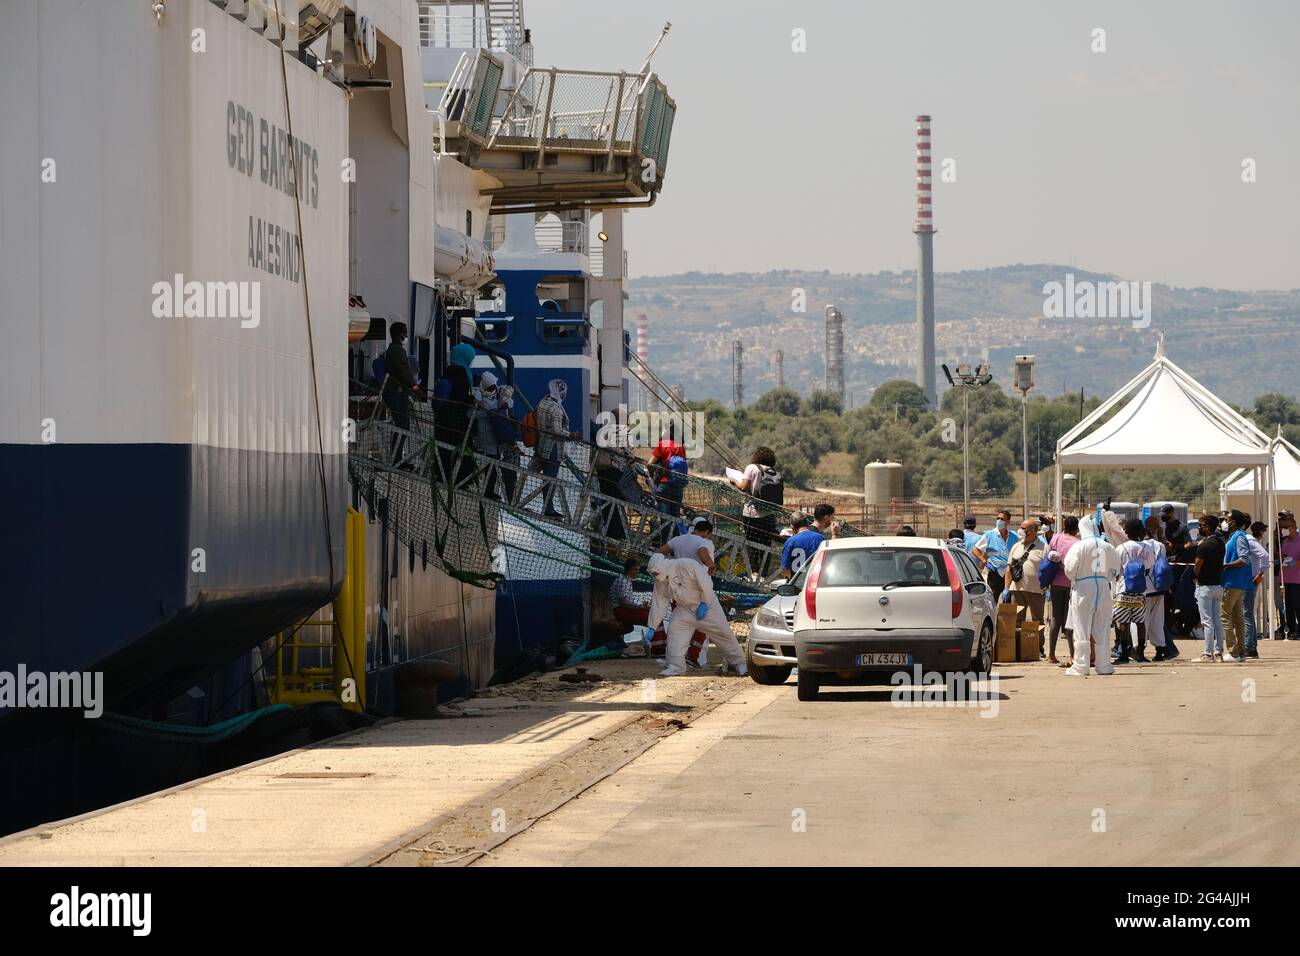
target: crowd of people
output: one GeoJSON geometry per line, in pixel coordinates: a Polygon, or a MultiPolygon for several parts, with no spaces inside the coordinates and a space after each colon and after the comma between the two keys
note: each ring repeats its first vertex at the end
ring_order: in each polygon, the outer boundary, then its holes
{"type": "Polygon", "coordinates": [[[947,534],[951,546],[965,548],[978,562],[997,600],[1024,607],[1026,619],[1046,624],[1039,656],[1075,675],[1112,673],[1115,666],[1137,661],[1165,661],[1181,656],[1175,638],[1192,634],[1205,643],[1199,662],[1238,662],[1257,657],[1263,606],[1257,596],[1263,587],[1276,587],[1283,616],[1274,638],[1300,640],[1300,545],[1292,512],[1279,513],[1274,548],[1277,557],[1271,569],[1267,539],[1268,525],[1238,510],[1199,516],[1199,537],[1183,524],[1172,505],[1165,505],[1158,515],[1122,521],[1106,507],[1085,516],[1062,515],[1058,529],[1054,515],[1029,516],[1012,531],[1010,511],[998,511],[994,527],[979,533],[973,516],[947,534]],[[1060,660],[1056,651],[1063,636],[1070,652],[1060,660]]]}
{"type": "MultiPolygon", "coordinates": [[[[1276,587],[1283,616],[1274,638],[1300,640],[1300,538],[1290,511],[1278,514],[1271,570],[1266,525],[1238,510],[1200,516],[1201,535],[1195,538],[1169,505],[1158,515],[1124,521],[1108,510],[1081,516],[1030,515],[1013,528],[1010,510],[998,511],[993,527],[981,532],[973,515],[948,534],[951,545],[966,549],[977,561],[992,594],[1023,608],[1027,619],[1045,624],[1039,656],[1073,674],[1105,673],[1133,661],[1163,661],[1181,656],[1175,638],[1194,634],[1205,643],[1199,662],[1235,662],[1259,657],[1261,587],[1276,587]],[[1057,657],[1062,637],[1069,656],[1057,657]]],[[[710,577],[716,572],[712,521],[683,512],[690,471],[685,449],[671,432],[656,444],[644,463],[623,449],[597,449],[591,471],[604,497],[654,508],[676,520],[646,567],[655,585],[648,603],[631,593],[629,582],[642,567],[628,565],[611,590],[611,604],[618,620],[633,626],[655,608],[664,611],[665,676],[702,663],[708,636],[714,637],[729,664],[744,671],[710,577]]],[[[517,417],[513,389],[489,370],[473,376],[474,347],[462,342],[451,350],[446,370],[434,387],[435,427],[447,471],[463,478],[474,466],[450,448],[467,447],[484,457],[517,466],[531,447],[528,471],[544,477],[543,514],[563,520],[556,486],[567,442],[580,439],[565,409],[567,383],[555,378],[529,415],[517,417]]],[[[784,509],[784,484],[773,449],[760,445],[747,466],[727,479],[744,496],[739,517],[748,545],[749,573],[762,581],[776,573],[790,580],[839,527],[829,503],[790,517],[784,509]]],[[[406,358],[406,326],[393,323],[382,396],[395,426],[409,432],[412,402],[426,397],[406,358]]],[[[488,498],[513,500],[518,478],[512,467],[492,471],[483,494],[488,498]]],[[[626,537],[621,518],[606,505],[605,535],[616,540],[626,537]]],[[[403,459],[404,439],[398,434],[390,451],[395,461],[403,459]]],[[[898,534],[916,534],[905,525],[898,534]]]]}

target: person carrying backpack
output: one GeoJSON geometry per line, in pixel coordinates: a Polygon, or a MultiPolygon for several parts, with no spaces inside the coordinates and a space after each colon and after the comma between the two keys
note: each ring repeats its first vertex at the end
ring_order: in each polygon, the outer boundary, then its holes
{"type": "Polygon", "coordinates": [[[678,443],[670,430],[669,435],[657,443],[652,452],[652,460],[654,465],[655,483],[654,489],[656,497],[660,499],[658,506],[661,511],[673,517],[679,517],[686,485],[689,468],[685,453],[685,447],[678,443]]]}
{"type": "Polygon", "coordinates": [[[778,539],[776,531],[776,512],[784,505],[784,485],[782,473],[777,470],[775,451],[765,446],[760,446],[754,450],[750,463],[745,469],[741,479],[732,481],[733,485],[754,500],[746,501],[742,513],[746,530],[746,537],[751,546],[751,567],[763,578],[767,572],[767,548],[778,539]],[[768,505],[760,509],[759,501],[768,505]]]}
{"type": "Polygon", "coordinates": [[[1145,628],[1155,649],[1154,661],[1168,660],[1178,656],[1178,651],[1169,634],[1165,606],[1165,594],[1171,592],[1173,585],[1172,569],[1168,559],[1167,546],[1164,540],[1162,522],[1154,515],[1147,518],[1144,524],[1146,535],[1143,545],[1151,552],[1152,566],[1147,576],[1147,588],[1145,594],[1145,628]]]}
{"type": "Polygon", "coordinates": [[[1114,664],[1127,664],[1134,660],[1145,662],[1146,626],[1146,593],[1149,575],[1154,567],[1154,552],[1144,544],[1145,530],[1141,519],[1133,518],[1125,522],[1123,530],[1128,540],[1117,546],[1121,562],[1121,571],[1113,606],[1112,623],[1115,627],[1117,656],[1114,664]],[[1137,647],[1133,646],[1131,627],[1137,625],[1137,647]]]}

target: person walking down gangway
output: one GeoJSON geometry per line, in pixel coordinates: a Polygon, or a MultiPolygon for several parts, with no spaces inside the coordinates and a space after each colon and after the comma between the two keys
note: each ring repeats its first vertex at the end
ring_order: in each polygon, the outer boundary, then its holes
{"type": "Polygon", "coordinates": [[[1116,669],[1110,659],[1110,640],[1112,632],[1113,595],[1112,584],[1122,567],[1119,552],[1103,538],[1095,517],[1090,515],[1079,520],[1080,539],[1064,554],[1064,570],[1072,585],[1069,613],[1074,639],[1074,663],[1063,671],[1068,676],[1088,676],[1091,645],[1095,643],[1095,672],[1099,675],[1112,675],[1116,669]]]}
{"type": "Polygon", "coordinates": [[[555,487],[564,455],[566,440],[581,438],[578,433],[570,431],[570,420],[564,405],[567,394],[567,383],[561,379],[553,379],[548,384],[548,394],[539,401],[534,411],[536,419],[536,447],[529,468],[530,472],[539,473],[547,480],[543,498],[545,516],[555,519],[563,519],[564,515],[554,507],[555,487]]]}
{"type": "MultiPolygon", "coordinates": [[[[394,322],[390,328],[390,343],[383,356],[385,375],[382,392],[382,399],[389,412],[393,425],[404,432],[409,432],[411,428],[410,418],[412,399],[420,399],[423,393],[414,377],[405,348],[407,328],[403,322],[394,322]]],[[[390,450],[394,464],[400,461],[404,453],[406,434],[394,434],[391,439],[390,450]]]]}

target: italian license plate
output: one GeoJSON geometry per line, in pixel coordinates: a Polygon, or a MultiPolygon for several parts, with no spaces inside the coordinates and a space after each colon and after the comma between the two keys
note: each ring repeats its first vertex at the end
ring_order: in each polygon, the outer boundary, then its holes
{"type": "Polygon", "coordinates": [[[912,655],[904,653],[869,653],[856,655],[856,666],[891,665],[889,666],[910,666],[912,662],[912,655]]]}

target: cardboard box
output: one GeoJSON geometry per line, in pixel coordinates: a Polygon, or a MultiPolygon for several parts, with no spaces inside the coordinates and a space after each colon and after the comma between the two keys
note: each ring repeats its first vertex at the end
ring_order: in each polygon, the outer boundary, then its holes
{"type": "Polygon", "coordinates": [[[1018,639],[1018,660],[1022,662],[1036,662],[1040,660],[1040,642],[1042,638],[1043,623],[1034,621],[1024,621],[1019,624],[1018,639]]]}
{"type": "Polygon", "coordinates": [[[1018,661],[1018,630],[1026,612],[1026,608],[1013,604],[998,604],[994,652],[994,661],[998,663],[1009,663],[1018,661]]]}

